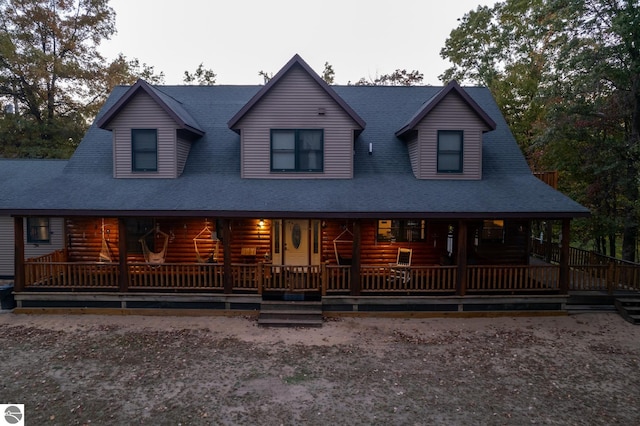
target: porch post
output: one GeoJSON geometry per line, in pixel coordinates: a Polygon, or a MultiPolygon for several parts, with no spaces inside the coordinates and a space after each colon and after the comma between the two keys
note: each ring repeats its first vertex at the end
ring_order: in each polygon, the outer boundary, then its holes
{"type": "Polygon", "coordinates": [[[562,224],[562,230],[560,254],[560,276],[559,289],[562,294],[568,294],[570,283],[569,258],[570,256],[570,219],[563,219],[562,224]]]}
{"type": "Polygon", "coordinates": [[[20,292],[25,290],[25,259],[24,228],[23,217],[14,217],[14,271],[14,292],[20,292]]]}
{"type": "Polygon", "coordinates": [[[233,292],[233,282],[231,260],[231,238],[230,223],[229,219],[221,219],[220,223],[222,227],[223,251],[223,285],[225,294],[229,294],[233,292]]]}
{"type": "Polygon", "coordinates": [[[467,229],[467,222],[461,219],[458,223],[458,235],[457,242],[458,240],[457,255],[457,283],[456,294],[463,297],[466,293],[467,279],[467,246],[468,242],[467,229]]]}
{"type": "Polygon", "coordinates": [[[351,279],[351,290],[350,294],[353,296],[359,296],[361,291],[360,273],[361,261],[361,221],[357,218],[354,222],[353,229],[352,262],[350,271],[351,279]]]}
{"type": "Polygon", "coordinates": [[[127,236],[126,220],[120,216],[118,219],[118,249],[119,271],[119,292],[127,292],[129,286],[128,259],[127,236]]]}
{"type": "Polygon", "coordinates": [[[544,252],[545,254],[544,259],[546,263],[550,263],[553,259],[553,253],[552,232],[553,228],[551,220],[546,220],[545,238],[544,245],[544,252]]]}

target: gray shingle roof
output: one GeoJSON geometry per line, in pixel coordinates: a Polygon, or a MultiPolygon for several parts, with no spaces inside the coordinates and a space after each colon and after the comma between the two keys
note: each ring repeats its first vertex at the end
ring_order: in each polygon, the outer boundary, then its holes
{"type": "Polygon", "coordinates": [[[40,191],[41,189],[49,186],[51,182],[60,176],[68,162],[66,160],[0,159],[0,212],[10,209],[26,209],[39,208],[37,200],[30,196],[29,191],[40,191]]]}
{"type": "Polygon", "coordinates": [[[98,127],[103,128],[107,128],[108,123],[112,120],[138,91],[144,91],[154,99],[176,122],[180,127],[197,135],[202,135],[204,132],[201,127],[184,108],[181,102],[178,101],[157,88],[150,85],[142,80],[138,80],[134,85],[130,87],[124,95],[119,98],[117,102],[108,109],[96,122],[98,127]]]}
{"type": "Polygon", "coordinates": [[[493,119],[469,96],[465,90],[461,88],[455,80],[453,80],[449,83],[423,104],[423,105],[411,118],[403,127],[396,132],[396,136],[401,137],[415,128],[438,104],[441,101],[450,93],[453,92],[457,93],[468,106],[472,110],[482,119],[490,130],[495,130],[496,125],[493,119]]]}
{"type": "MultiPolygon", "coordinates": [[[[183,175],[176,179],[113,179],[112,134],[93,125],[64,169],[51,174],[46,183],[10,180],[12,185],[19,185],[23,190],[21,197],[2,202],[1,207],[21,210],[55,212],[59,214],[132,215],[218,215],[264,217],[292,216],[305,217],[407,217],[441,218],[462,217],[509,217],[513,216],[557,218],[587,215],[588,210],[534,177],[489,92],[486,88],[471,87],[463,89],[496,124],[495,130],[485,133],[483,139],[483,179],[476,181],[435,180],[417,180],[412,173],[406,144],[394,135],[443,87],[331,86],[334,91],[366,122],[366,128],[355,141],[354,179],[309,179],[301,180],[240,179],[240,136],[226,125],[260,90],[263,86],[164,86],[156,89],[180,104],[188,115],[201,125],[204,135],[193,143],[183,175]],[[368,155],[369,142],[373,145],[373,155],[368,155]]],[[[128,87],[116,87],[97,119],[98,123],[127,91],[128,87]]]]}

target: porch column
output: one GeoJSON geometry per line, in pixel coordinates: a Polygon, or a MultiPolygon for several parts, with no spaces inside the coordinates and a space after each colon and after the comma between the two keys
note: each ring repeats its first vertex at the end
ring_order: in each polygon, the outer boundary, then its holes
{"type": "Polygon", "coordinates": [[[358,219],[354,221],[353,229],[352,262],[350,271],[351,279],[351,290],[350,294],[353,296],[359,296],[361,291],[361,278],[360,274],[361,260],[361,221],[358,219]]]}
{"type": "Polygon", "coordinates": [[[552,236],[553,228],[551,220],[547,220],[545,224],[546,224],[545,234],[544,249],[545,254],[544,259],[546,263],[551,263],[553,259],[553,247],[552,236]]]}
{"type": "Polygon", "coordinates": [[[119,292],[127,292],[129,285],[128,260],[127,235],[127,230],[125,218],[120,217],[118,220],[118,250],[119,272],[119,292]]]}
{"type": "Polygon", "coordinates": [[[230,225],[229,219],[221,219],[219,223],[221,224],[222,228],[223,252],[223,285],[225,294],[229,294],[233,292],[233,283],[231,259],[231,233],[229,223],[230,225]]]}
{"type": "Polygon", "coordinates": [[[570,283],[569,258],[570,256],[570,219],[563,219],[562,224],[562,232],[560,244],[561,244],[560,251],[560,264],[559,287],[561,294],[568,294],[570,283]]]}
{"type": "Polygon", "coordinates": [[[457,273],[456,294],[463,297],[466,293],[467,279],[467,251],[468,239],[467,222],[461,219],[458,223],[458,235],[457,242],[458,240],[457,255],[457,273]]]}
{"type": "Polygon", "coordinates": [[[19,292],[24,291],[25,287],[25,245],[23,217],[14,217],[14,291],[19,292]]]}

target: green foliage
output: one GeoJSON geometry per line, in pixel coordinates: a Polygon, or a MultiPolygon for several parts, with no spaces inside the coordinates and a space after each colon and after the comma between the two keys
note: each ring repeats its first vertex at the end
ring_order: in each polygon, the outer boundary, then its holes
{"type": "Polygon", "coordinates": [[[424,75],[417,70],[413,70],[409,72],[405,69],[396,69],[393,73],[380,75],[372,79],[371,78],[367,79],[363,77],[358,80],[354,85],[359,86],[410,86],[419,85],[422,83],[424,75]]]}
{"type": "Polygon", "coordinates": [[[331,65],[327,62],[325,62],[324,69],[322,75],[322,79],[328,84],[334,84],[335,72],[333,69],[332,65],[331,65]]]}
{"type": "Polygon", "coordinates": [[[486,85],[491,90],[533,169],[556,168],[561,170],[563,190],[593,210],[589,226],[580,226],[588,233],[583,239],[601,241],[608,238],[611,247],[615,246],[616,235],[623,234],[623,258],[634,259],[638,227],[638,202],[640,174],[640,7],[636,0],[507,0],[490,7],[479,7],[462,18],[458,27],[452,31],[440,54],[453,64],[440,78],[445,81],[454,78],[464,82],[486,85]]]}
{"type": "Polygon", "coordinates": [[[85,131],[85,124],[81,117],[71,115],[59,118],[48,124],[36,120],[31,117],[12,114],[0,114],[0,134],[2,138],[1,156],[12,158],[18,157],[25,158],[67,158],[73,153],[85,131]]]}
{"type": "Polygon", "coordinates": [[[76,145],[86,127],[87,108],[100,100],[103,66],[104,60],[96,50],[102,39],[109,38],[114,32],[115,14],[105,0],[81,0],[77,2],[34,0],[0,0],[0,103],[17,105],[16,117],[5,116],[0,127],[1,155],[40,157],[68,156],[70,146],[76,145]]]}
{"type": "Polygon", "coordinates": [[[199,85],[214,85],[216,81],[216,74],[210,69],[204,69],[203,65],[201,62],[193,74],[192,74],[187,71],[184,72],[184,76],[183,81],[187,84],[191,84],[195,82],[199,85]]]}
{"type": "Polygon", "coordinates": [[[0,105],[15,105],[15,116],[5,115],[0,119],[0,156],[46,158],[69,157],[79,142],[91,121],[115,85],[131,83],[141,77],[153,82],[160,82],[164,76],[155,74],[152,67],[139,63],[137,59],[128,60],[122,54],[109,64],[98,52],[99,43],[115,34],[115,13],[106,0],[0,0],[0,105]]]}
{"type": "Polygon", "coordinates": [[[267,71],[260,70],[258,73],[259,76],[263,77],[263,83],[266,85],[273,77],[274,75],[275,74],[266,72],[267,71]]]}

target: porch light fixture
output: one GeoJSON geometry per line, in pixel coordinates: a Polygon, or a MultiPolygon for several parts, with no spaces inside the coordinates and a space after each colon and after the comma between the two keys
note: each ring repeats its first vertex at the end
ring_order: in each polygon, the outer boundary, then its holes
{"type": "Polygon", "coordinates": [[[261,228],[263,228],[265,223],[264,220],[265,219],[259,219],[258,226],[261,228]]]}

